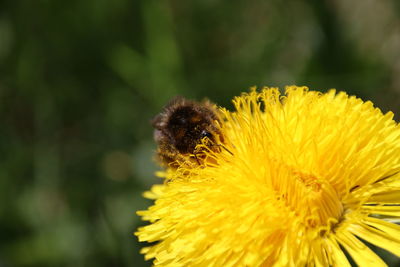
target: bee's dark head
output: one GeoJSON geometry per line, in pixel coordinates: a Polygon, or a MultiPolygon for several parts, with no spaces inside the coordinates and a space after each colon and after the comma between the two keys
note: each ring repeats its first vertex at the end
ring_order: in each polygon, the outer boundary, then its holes
{"type": "Polygon", "coordinates": [[[213,136],[211,132],[205,129],[203,129],[200,134],[201,134],[201,138],[206,138],[204,137],[210,138],[214,137],[213,136]]]}

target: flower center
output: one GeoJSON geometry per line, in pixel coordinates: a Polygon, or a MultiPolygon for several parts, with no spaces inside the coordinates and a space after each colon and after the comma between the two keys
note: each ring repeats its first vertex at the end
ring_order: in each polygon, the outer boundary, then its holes
{"type": "Polygon", "coordinates": [[[343,206],[335,189],[326,181],[318,178],[311,174],[305,174],[297,171],[293,172],[294,182],[298,191],[298,198],[300,198],[299,205],[296,205],[295,209],[304,216],[306,225],[311,228],[314,228],[320,226],[328,226],[331,221],[338,221],[343,211],[343,206]]]}
{"type": "Polygon", "coordinates": [[[343,206],[335,189],[325,180],[319,178],[315,175],[301,172],[293,169],[289,169],[286,177],[287,181],[281,181],[279,188],[276,188],[281,195],[280,199],[284,201],[286,205],[294,212],[295,216],[299,218],[307,228],[322,228],[329,231],[332,225],[338,222],[343,212],[343,206]]]}

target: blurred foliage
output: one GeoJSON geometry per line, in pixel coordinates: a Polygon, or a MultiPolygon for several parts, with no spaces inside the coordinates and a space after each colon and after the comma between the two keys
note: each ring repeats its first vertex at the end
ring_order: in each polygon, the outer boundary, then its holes
{"type": "MultiPolygon", "coordinates": [[[[160,180],[154,177],[154,171],[158,168],[152,160],[154,145],[149,121],[172,96],[179,95],[199,99],[206,97],[223,106],[231,108],[230,99],[253,85],[262,86],[306,85],[321,92],[333,87],[372,101],[384,111],[391,110],[400,115],[400,6],[397,0],[365,1],[326,0],[262,1],[236,1],[204,0],[200,1],[154,0],[19,1],[3,0],[0,4],[0,212],[0,266],[150,266],[139,253],[140,245],[132,234],[139,225],[143,225],[134,211],[148,207],[151,202],[142,198],[141,193],[160,180]]],[[[395,266],[398,259],[382,251],[389,263],[395,266]]]]}

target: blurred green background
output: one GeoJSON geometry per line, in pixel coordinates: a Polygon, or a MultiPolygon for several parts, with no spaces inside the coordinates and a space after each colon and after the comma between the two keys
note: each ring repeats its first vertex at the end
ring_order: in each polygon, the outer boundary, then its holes
{"type": "MultiPolygon", "coordinates": [[[[391,110],[400,115],[400,2],[396,0],[367,1],[325,0],[303,1],[232,1],[210,0],[192,1],[162,0],[116,0],[54,1],[2,0],[0,7],[0,266],[150,266],[139,253],[140,245],[132,234],[143,223],[134,211],[148,207],[152,203],[142,198],[141,193],[160,180],[153,175],[158,168],[152,159],[155,148],[149,121],[172,96],[179,95],[196,99],[206,98],[231,109],[230,99],[254,85],[263,86],[306,85],[321,92],[333,87],[372,101],[384,111],[391,110]]],[[[397,258],[382,252],[392,266],[396,266],[397,258]]]]}

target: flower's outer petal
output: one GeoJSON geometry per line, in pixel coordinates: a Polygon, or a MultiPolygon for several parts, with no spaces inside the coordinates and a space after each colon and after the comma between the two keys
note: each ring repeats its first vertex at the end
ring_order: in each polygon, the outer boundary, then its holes
{"type": "Polygon", "coordinates": [[[383,260],[379,257],[370,249],[362,242],[346,229],[342,229],[342,231],[336,233],[336,237],[338,241],[346,250],[358,265],[359,266],[372,266],[376,267],[383,266],[387,266],[383,260]]]}
{"type": "Polygon", "coordinates": [[[327,252],[325,249],[325,247],[322,243],[322,240],[318,239],[319,240],[315,240],[312,242],[312,254],[310,255],[314,260],[315,265],[316,267],[320,267],[329,266],[329,261],[328,257],[327,252]]]}
{"type": "Polygon", "coordinates": [[[388,189],[386,192],[382,192],[371,197],[369,200],[370,203],[376,203],[395,204],[399,204],[400,202],[400,190],[392,190],[388,189]]]}
{"type": "Polygon", "coordinates": [[[370,243],[378,246],[389,251],[399,257],[400,257],[400,241],[398,231],[390,231],[398,236],[391,236],[385,232],[380,230],[380,228],[375,228],[371,227],[366,224],[354,224],[349,226],[348,230],[354,234],[370,243]]]}
{"type": "Polygon", "coordinates": [[[381,230],[386,233],[393,238],[399,242],[400,242],[400,225],[395,224],[388,222],[387,221],[371,217],[367,217],[362,221],[369,225],[373,227],[381,230]]]}
{"type": "Polygon", "coordinates": [[[382,215],[390,217],[400,217],[400,207],[399,205],[393,206],[380,206],[382,205],[370,206],[364,205],[361,209],[361,211],[363,211],[369,214],[380,215],[382,215]]]}
{"type": "Polygon", "coordinates": [[[331,266],[335,266],[346,267],[351,267],[351,265],[340,247],[337,242],[333,235],[331,235],[325,239],[325,241],[327,249],[326,249],[332,260],[331,266]]]}
{"type": "Polygon", "coordinates": [[[143,194],[143,195],[145,198],[154,200],[159,198],[162,195],[165,188],[165,186],[163,185],[153,185],[150,191],[145,191],[143,194]]]}

